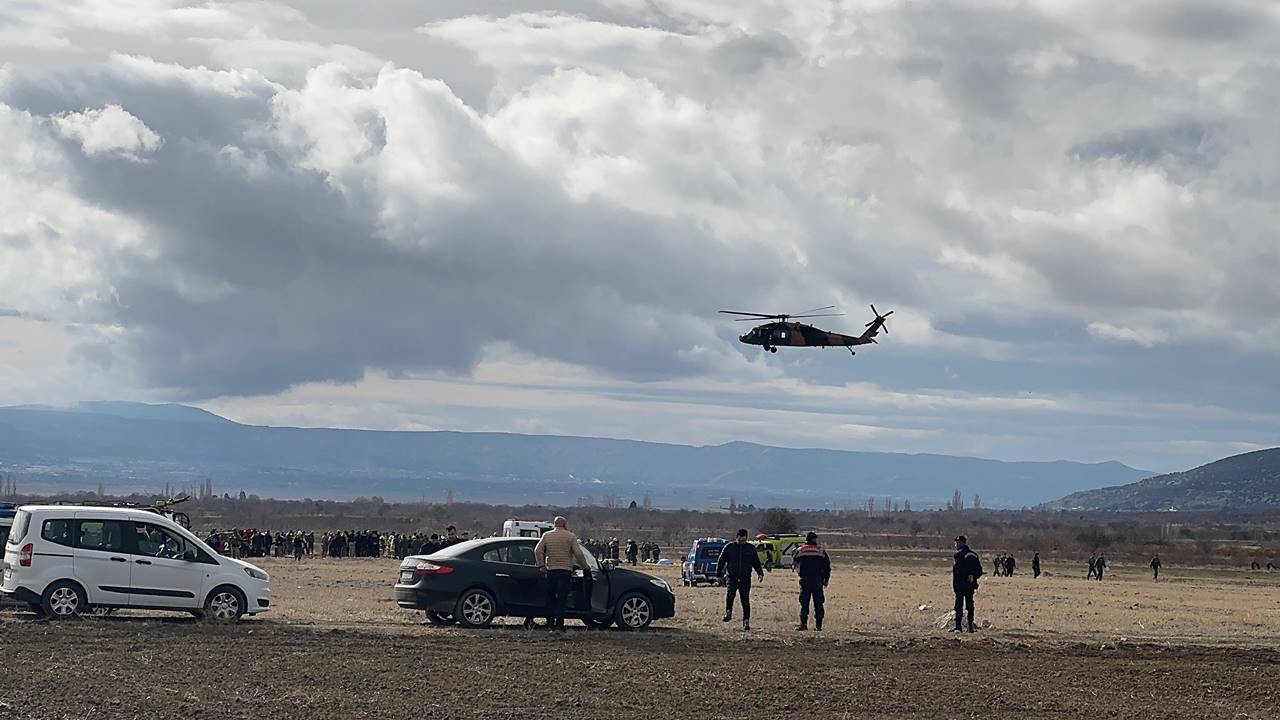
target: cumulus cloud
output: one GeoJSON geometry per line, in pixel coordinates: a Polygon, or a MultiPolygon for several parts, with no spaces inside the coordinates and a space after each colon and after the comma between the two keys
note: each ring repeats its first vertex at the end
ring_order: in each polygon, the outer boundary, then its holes
{"type": "MultiPolygon", "coordinates": [[[[1186,345],[1214,341],[1263,366],[1280,354],[1280,248],[1273,235],[1280,146],[1273,129],[1276,17],[1244,2],[1212,7],[1186,2],[962,4],[565,0],[535,14],[498,0],[457,12],[399,2],[365,13],[337,3],[132,1],[130,5],[80,1],[20,7],[0,33],[26,32],[42,46],[12,59],[0,74],[0,256],[0,306],[83,327],[76,352],[176,398],[267,397],[300,385],[439,372],[469,378],[493,347],[580,369],[611,383],[660,383],[731,376],[845,389],[850,373],[879,373],[892,392],[973,381],[977,397],[1010,397],[1026,386],[1089,392],[1101,379],[1077,380],[1063,364],[1115,366],[1134,344],[1173,365],[1186,345]],[[714,318],[719,307],[785,312],[835,301],[854,315],[826,323],[832,330],[857,331],[868,303],[897,310],[887,342],[858,356],[856,370],[816,351],[766,358],[736,345],[737,328],[714,318]]],[[[874,422],[848,418],[855,435],[874,422]]]]}
{"type": "Polygon", "coordinates": [[[51,119],[62,136],[78,141],[87,156],[114,155],[138,161],[141,155],[158,150],[163,142],[162,138],[143,123],[118,105],[110,105],[101,108],[56,115],[51,119]]]}

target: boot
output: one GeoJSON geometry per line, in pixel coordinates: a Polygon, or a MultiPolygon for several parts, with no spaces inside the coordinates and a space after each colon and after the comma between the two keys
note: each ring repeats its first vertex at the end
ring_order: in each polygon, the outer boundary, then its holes
{"type": "Polygon", "coordinates": [[[796,631],[807,631],[808,629],[806,621],[801,621],[795,628],[796,631]]]}
{"type": "Polygon", "coordinates": [[[823,628],[823,623],[822,619],[817,619],[815,622],[815,631],[821,632],[823,628]]]}
{"type": "Polygon", "coordinates": [[[726,611],[722,618],[722,622],[726,623],[731,621],[732,617],[732,613],[730,611],[726,611]]]}
{"type": "Polygon", "coordinates": [[[750,631],[750,629],[749,620],[745,619],[744,618],[742,627],[743,631],[750,631]]]}
{"type": "Polygon", "coordinates": [[[976,628],[973,622],[971,620],[968,624],[967,632],[970,633],[974,633],[976,632],[976,628]]]}

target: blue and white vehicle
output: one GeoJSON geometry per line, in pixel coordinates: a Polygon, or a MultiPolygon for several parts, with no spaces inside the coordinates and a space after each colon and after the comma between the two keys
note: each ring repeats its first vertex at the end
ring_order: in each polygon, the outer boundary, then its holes
{"type": "Polygon", "coordinates": [[[722,538],[703,538],[695,541],[682,562],[682,581],[685,586],[696,586],[704,582],[717,585],[719,581],[716,572],[720,554],[729,541],[722,538]]]}

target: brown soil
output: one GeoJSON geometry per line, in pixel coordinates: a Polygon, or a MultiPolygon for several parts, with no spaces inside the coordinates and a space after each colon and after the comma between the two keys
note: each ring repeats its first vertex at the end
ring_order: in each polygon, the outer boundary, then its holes
{"type": "Polygon", "coordinates": [[[389,600],[393,561],[315,561],[300,565],[268,560],[278,608],[232,628],[140,612],[68,622],[38,622],[31,615],[0,613],[0,651],[6,659],[0,718],[342,718],[645,718],[945,718],[949,717],[1222,718],[1280,717],[1280,661],[1273,615],[1248,610],[1256,624],[1236,635],[1219,619],[1217,605],[1275,605],[1275,588],[1241,586],[1239,578],[1194,578],[1158,586],[1135,577],[1097,585],[1063,578],[1035,586],[1029,578],[993,579],[980,590],[979,610],[999,619],[990,630],[956,639],[932,627],[944,607],[918,611],[916,605],[945,599],[935,570],[839,566],[832,588],[830,626],[823,635],[792,633],[794,580],[775,572],[757,592],[756,630],[749,634],[719,622],[720,594],[716,588],[679,589],[679,616],[644,633],[575,629],[561,640],[509,625],[478,631],[434,627],[389,600]],[[1076,621],[1128,624],[1133,612],[1144,623],[1143,601],[1190,612],[1164,637],[1120,640],[1109,627],[1069,631],[1076,621]],[[1026,602],[1034,602],[1047,627],[1025,625],[1026,602]]]}

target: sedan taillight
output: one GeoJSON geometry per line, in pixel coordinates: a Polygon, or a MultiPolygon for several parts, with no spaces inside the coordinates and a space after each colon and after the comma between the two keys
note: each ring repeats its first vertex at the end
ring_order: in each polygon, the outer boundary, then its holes
{"type": "Polygon", "coordinates": [[[455,570],[451,566],[441,565],[427,561],[419,561],[415,568],[418,575],[440,575],[452,573],[455,570]]]}
{"type": "Polygon", "coordinates": [[[34,551],[34,547],[32,543],[28,543],[20,548],[19,553],[19,563],[20,567],[31,567],[34,551]]]}

